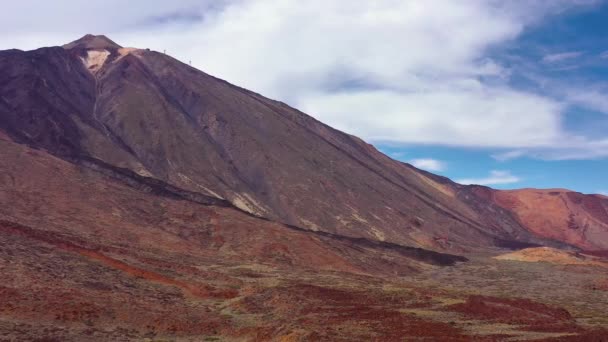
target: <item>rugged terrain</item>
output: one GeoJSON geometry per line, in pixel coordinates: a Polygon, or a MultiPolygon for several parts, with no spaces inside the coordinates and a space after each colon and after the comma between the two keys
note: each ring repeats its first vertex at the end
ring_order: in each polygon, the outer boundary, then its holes
{"type": "Polygon", "coordinates": [[[608,305],[608,198],[560,190],[534,190],[500,191],[478,186],[463,186],[391,159],[359,139],[335,130],[294,109],[208,75],[157,52],[123,47],[103,36],[86,36],[70,44],[31,51],[0,51],[0,240],[0,341],[262,340],[442,340],[466,341],[529,340],[601,341],[608,334],[605,310],[608,305]]]}

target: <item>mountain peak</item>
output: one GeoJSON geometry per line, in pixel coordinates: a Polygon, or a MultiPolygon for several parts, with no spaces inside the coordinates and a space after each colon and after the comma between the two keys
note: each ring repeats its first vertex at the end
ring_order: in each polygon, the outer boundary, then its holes
{"type": "Polygon", "coordinates": [[[79,39],[67,44],[62,47],[68,49],[118,49],[122,48],[122,47],[104,35],[97,35],[87,34],[79,39]]]}

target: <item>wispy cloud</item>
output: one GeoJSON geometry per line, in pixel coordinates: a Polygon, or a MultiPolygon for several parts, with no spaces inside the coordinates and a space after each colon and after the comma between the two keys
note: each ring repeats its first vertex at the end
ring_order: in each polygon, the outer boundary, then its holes
{"type": "Polygon", "coordinates": [[[381,152],[382,152],[397,160],[401,160],[401,161],[406,157],[407,153],[402,151],[385,151],[381,150],[381,152]]]}
{"type": "Polygon", "coordinates": [[[583,106],[590,109],[599,111],[604,113],[608,113],[608,91],[605,91],[605,89],[594,89],[591,87],[586,87],[586,89],[575,88],[567,91],[566,95],[566,99],[570,102],[579,105],[583,106]]]}
{"type": "Polygon", "coordinates": [[[573,135],[565,135],[561,141],[556,141],[553,145],[543,147],[529,148],[494,154],[490,156],[499,161],[506,161],[523,157],[528,157],[541,160],[551,160],[555,161],[560,160],[588,160],[608,158],[608,138],[594,140],[590,140],[584,137],[573,135]]]}
{"type": "MultiPolygon", "coordinates": [[[[72,0],[60,0],[51,2],[35,0],[23,0],[3,4],[3,9],[0,13],[0,31],[22,38],[27,35],[49,37],[49,33],[63,36],[70,34],[73,40],[87,33],[100,34],[112,34],[112,38],[116,38],[113,33],[134,30],[143,22],[156,23],[166,23],[173,22],[177,24],[185,19],[191,21],[198,17],[206,16],[208,12],[216,12],[233,2],[232,0],[132,0],[127,3],[120,0],[88,1],[72,0]]],[[[62,42],[46,42],[56,45],[62,42]]]]}
{"type": "Polygon", "coordinates": [[[462,184],[493,185],[497,185],[517,183],[522,180],[518,176],[512,175],[510,171],[492,170],[489,176],[481,178],[476,178],[460,179],[455,182],[462,184]]]}
{"type": "Polygon", "coordinates": [[[417,159],[409,160],[408,162],[414,166],[420,169],[436,172],[443,171],[446,169],[446,163],[442,161],[436,159],[424,158],[420,158],[422,159],[417,159]]]}
{"type": "Polygon", "coordinates": [[[598,193],[596,194],[605,195],[603,196],[608,196],[608,190],[600,190],[596,192],[598,193]]]}
{"type": "Polygon", "coordinates": [[[514,151],[510,151],[493,154],[490,156],[494,159],[501,162],[510,161],[508,160],[516,159],[525,155],[526,155],[526,152],[521,150],[512,150],[514,151]]]}
{"type": "Polygon", "coordinates": [[[167,13],[169,14],[158,15],[143,19],[139,25],[148,25],[152,26],[157,25],[166,25],[182,23],[183,24],[193,24],[201,21],[204,19],[203,15],[194,11],[177,11],[179,12],[167,13]]]}
{"type": "Polygon", "coordinates": [[[608,51],[603,51],[605,52],[600,53],[600,58],[608,59],[608,51]]]}
{"type": "Polygon", "coordinates": [[[570,51],[572,52],[567,52],[551,54],[545,55],[543,58],[543,62],[549,63],[562,62],[562,61],[574,59],[579,57],[585,52],[579,51],[570,51]]]}

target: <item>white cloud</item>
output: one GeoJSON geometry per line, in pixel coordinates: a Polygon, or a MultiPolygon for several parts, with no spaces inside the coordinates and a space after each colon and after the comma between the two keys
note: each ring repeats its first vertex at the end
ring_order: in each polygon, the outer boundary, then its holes
{"type": "Polygon", "coordinates": [[[591,159],[608,158],[608,138],[594,141],[590,141],[584,138],[577,137],[573,137],[570,142],[564,142],[563,145],[558,145],[551,149],[537,151],[533,151],[528,154],[534,156],[535,152],[537,158],[549,160],[578,160],[591,159]]]}
{"type": "Polygon", "coordinates": [[[401,160],[403,160],[407,154],[408,153],[406,153],[402,151],[387,151],[379,150],[383,153],[388,155],[394,159],[401,160]]]}
{"type": "MultiPolygon", "coordinates": [[[[188,14],[205,18],[215,16],[231,0],[134,0],[126,2],[121,0],[87,1],[75,0],[56,0],[52,1],[38,0],[4,1],[0,13],[0,32],[4,33],[0,39],[0,49],[8,49],[13,48],[27,50],[41,47],[62,45],[79,38],[87,33],[94,34],[104,34],[121,44],[120,38],[134,34],[134,39],[137,35],[148,36],[145,40],[150,38],[150,33],[146,34],[145,30],[155,31],[152,27],[153,21],[162,22],[162,18],[179,19],[179,14],[188,14]]],[[[166,28],[196,30],[192,22],[190,28],[182,26],[179,20],[169,20],[164,22],[166,28]]],[[[167,45],[159,40],[160,46],[167,45]]]]}
{"type": "Polygon", "coordinates": [[[566,60],[575,59],[579,57],[584,53],[580,51],[570,51],[572,52],[567,52],[551,54],[545,55],[543,58],[543,62],[550,63],[561,62],[566,60]]]}
{"type": "Polygon", "coordinates": [[[526,155],[526,152],[521,150],[513,150],[511,151],[504,152],[493,154],[492,153],[491,157],[498,161],[503,162],[518,158],[526,155]]]}
{"type": "Polygon", "coordinates": [[[318,115],[321,120],[339,129],[376,141],[472,146],[516,147],[529,146],[549,146],[560,137],[560,120],[558,114],[561,110],[561,105],[539,96],[523,93],[506,88],[459,89],[455,88],[442,89],[438,89],[425,92],[405,94],[382,90],[376,91],[362,91],[326,94],[314,94],[304,98],[301,108],[306,112],[318,115]],[[527,113],[525,119],[519,118],[523,113],[527,113]]]}
{"type": "Polygon", "coordinates": [[[569,90],[566,95],[568,99],[571,103],[583,106],[590,109],[599,111],[604,113],[608,113],[608,92],[603,91],[598,89],[590,89],[590,87],[586,87],[582,89],[578,88],[569,90]]]}
{"type": "Polygon", "coordinates": [[[473,178],[456,180],[457,183],[469,185],[469,184],[486,185],[497,185],[517,183],[522,180],[518,177],[513,175],[508,171],[492,170],[489,176],[482,178],[473,178]]]}
{"type": "Polygon", "coordinates": [[[57,45],[79,37],[86,32],[106,33],[119,44],[163,50],[207,72],[236,84],[286,102],[337,128],[373,141],[546,150],[569,139],[561,118],[567,104],[561,100],[513,88],[509,85],[510,69],[491,57],[487,51],[493,47],[511,42],[529,26],[576,5],[587,5],[594,0],[514,2],[470,0],[458,2],[438,0],[386,0],[382,1],[346,0],[323,1],[269,0],[197,1],[193,0],[159,1],[138,0],[119,6],[118,1],[92,2],[61,0],[52,2],[26,0],[5,5],[0,15],[0,46],[30,48],[42,45],[57,45]],[[175,13],[191,13],[185,23],[161,20],[154,26],[152,18],[175,17],[175,13]]]}
{"type": "Polygon", "coordinates": [[[427,158],[420,158],[422,159],[417,159],[409,160],[408,162],[414,166],[420,169],[423,169],[428,171],[437,172],[443,171],[447,168],[445,162],[439,160],[427,158]]]}
{"type": "Polygon", "coordinates": [[[600,190],[596,192],[598,193],[597,194],[603,195],[604,196],[608,196],[608,190],[600,190]]]}
{"type": "MultiPolygon", "coordinates": [[[[27,34],[47,36],[51,34],[61,34],[82,35],[86,33],[101,34],[117,32],[136,29],[138,25],[144,24],[150,19],[171,16],[175,17],[176,13],[205,13],[214,9],[218,9],[227,4],[227,0],[131,0],[127,3],[121,0],[89,1],[73,0],[55,0],[51,1],[39,0],[22,0],[18,1],[5,1],[0,15],[0,30],[6,34],[16,35],[27,34]]],[[[61,42],[51,42],[56,44],[61,42]]]]}
{"type": "Polygon", "coordinates": [[[565,135],[562,140],[550,146],[544,147],[529,148],[498,153],[492,155],[493,158],[499,161],[507,161],[525,156],[537,159],[546,160],[584,160],[608,158],[608,139],[590,140],[583,137],[571,135],[565,135]]]}
{"type": "Polygon", "coordinates": [[[600,58],[602,58],[607,59],[608,57],[608,51],[605,51],[600,54],[600,58]]]}

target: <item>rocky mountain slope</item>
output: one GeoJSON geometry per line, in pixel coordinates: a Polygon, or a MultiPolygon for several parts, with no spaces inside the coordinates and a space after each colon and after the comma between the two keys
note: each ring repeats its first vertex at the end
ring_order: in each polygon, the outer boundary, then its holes
{"type": "MultiPolygon", "coordinates": [[[[236,341],[397,340],[408,338],[448,341],[499,341],[511,339],[541,341],[600,341],[608,332],[602,314],[608,299],[605,283],[608,278],[608,268],[544,269],[532,271],[501,264],[502,260],[546,261],[557,263],[553,259],[516,258],[509,254],[494,263],[389,243],[306,230],[258,218],[225,201],[185,191],[155,179],[138,176],[129,170],[104,168],[81,161],[74,163],[15,142],[4,136],[0,137],[0,237],[0,341],[61,341],[232,340],[236,341]],[[504,291],[529,298],[504,298],[495,291],[504,291]],[[585,317],[596,317],[595,321],[585,323],[585,317]],[[562,302],[573,303],[565,310],[562,302]]],[[[564,264],[594,267],[608,262],[603,256],[584,256],[589,262],[570,262],[576,254],[554,251],[569,258],[564,264]]]]}
{"type": "Polygon", "coordinates": [[[0,53],[0,129],[14,141],[47,151],[66,160],[86,160],[101,165],[130,169],[140,175],[157,179],[184,190],[225,200],[254,215],[306,229],[404,244],[461,251],[498,245],[505,241],[545,244],[560,243],[536,234],[502,206],[483,202],[484,209],[459,198],[454,188],[441,183],[408,165],[392,160],[358,138],[335,130],[288,106],[217,79],[158,52],[122,47],[105,37],[88,35],[70,44],[27,52],[11,50],[0,53]]]}

